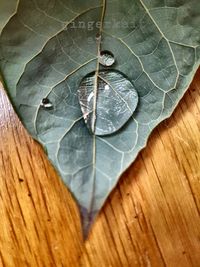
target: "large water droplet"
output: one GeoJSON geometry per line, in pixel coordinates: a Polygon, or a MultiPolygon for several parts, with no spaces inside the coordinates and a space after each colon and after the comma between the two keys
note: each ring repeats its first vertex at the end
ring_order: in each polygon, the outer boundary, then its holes
{"type": "Polygon", "coordinates": [[[107,51],[102,51],[100,54],[99,59],[99,63],[103,65],[104,66],[108,67],[112,66],[115,62],[115,60],[114,56],[111,52],[107,51]]]}
{"type": "Polygon", "coordinates": [[[102,136],[111,134],[119,130],[130,118],[133,114],[137,106],[138,102],[138,95],[132,83],[121,73],[117,71],[105,70],[107,71],[100,71],[97,76],[96,72],[91,73],[84,78],[81,83],[78,90],[79,101],[85,122],[89,130],[96,135],[102,136]]]}

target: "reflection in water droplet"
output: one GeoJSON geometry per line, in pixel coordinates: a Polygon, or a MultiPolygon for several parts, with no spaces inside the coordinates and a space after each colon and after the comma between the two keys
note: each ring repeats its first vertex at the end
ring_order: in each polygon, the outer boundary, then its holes
{"type": "Polygon", "coordinates": [[[91,92],[88,98],[88,102],[90,102],[90,101],[93,97],[94,96],[94,92],[91,92]]]}
{"type": "Polygon", "coordinates": [[[44,107],[45,109],[49,109],[53,108],[53,104],[51,102],[48,98],[43,98],[41,102],[40,106],[44,107]]]}
{"type": "Polygon", "coordinates": [[[84,78],[81,83],[78,90],[78,95],[81,108],[85,122],[89,130],[96,135],[102,136],[111,134],[119,130],[130,118],[133,114],[137,106],[138,102],[138,95],[135,89],[133,84],[121,73],[117,71],[111,70],[104,70],[98,72],[98,77],[96,76],[96,72],[91,73],[84,78]],[[96,94],[95,91],[97,91],[97,97],[98,98],[94,99],[96,94]]]}
{"type": "Polygon", "coordinates": [[[101,65],[109,67],[111,66],[115,63],[115,59],[113,54],[111,52],[107,51],[102,51],[100,55],[99,60],[100,64],[103,64],[101,65]]]}

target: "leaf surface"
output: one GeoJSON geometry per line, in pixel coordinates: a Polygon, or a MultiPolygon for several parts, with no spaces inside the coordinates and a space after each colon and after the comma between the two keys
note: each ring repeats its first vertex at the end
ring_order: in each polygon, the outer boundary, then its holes
{"type": "MultiPolygon", "coordinates": [[[[0,70],[6,84],[6,88],[13,104],[23,123],[31,135],[43,145],[52,163],[76,199],[81,212],[84,233],[87,234],[89,227],[121,175],[134,160],[140,150],[144,147],[151,132],[157,125],[171,114],[188,87],[199,65],[200,49],[200,0],[122,0],[109,0],[105,1],[95,0],[67,0],[19,0],[15,15],[16,1],[6,15],[7,19],[0,20],[0,26],[3,30],[0,37],[0,70]],[[117,131],[107,136],[97,136],[89,131],[84,119],[79,101],[78,89],[83,78],[93,72],[105,70],[109,72],[119,72],[126,76],[137,92],[139,99],[136,110],[127,122],[117,131]],[[110,51],[115,59],[115,64],[111,66],[101,66],[99,56],[101,51],[110,51]],[[47,98],[54,108],[45,108],[40,103],[47,98]],[[97,42],[100,33],[101,43],[97,42]]],[[[114,107],[111,100],[108,111],[112,113],[114,107]]],[[[7,4],[7,0],[2,0],[1,4],[7,4]]],[[[98,98],[98,85],[96,94],[98,98]]]]}
{"type": "Polygon", "coordinates": [[[12,16],[16,13],[18,5],[18,1],[16,0],[11,0],[7,1],[0,1],[0,33],[1,33],[4,27],[12,16]]]}

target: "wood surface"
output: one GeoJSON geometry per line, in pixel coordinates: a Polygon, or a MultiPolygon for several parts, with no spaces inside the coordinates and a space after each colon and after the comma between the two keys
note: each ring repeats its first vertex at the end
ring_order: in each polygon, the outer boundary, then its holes
{"type": "Polygon", "coordinates": [[[171,118],[164,122],[154,131],[149,140],[148,145],[140,154],[130,169],[123,175],[120,182],[107,201],[91,231],[88,241],[84,243],[82,239],[78,210],[69,192],[51,166],[40,146],[29,137],[14,112],[4,92],[0,89],[0,267],[7,267],[98,267],[139,266],[146,267],[200,267],[200,140],[200,69],[192,84],[171,118]]]}

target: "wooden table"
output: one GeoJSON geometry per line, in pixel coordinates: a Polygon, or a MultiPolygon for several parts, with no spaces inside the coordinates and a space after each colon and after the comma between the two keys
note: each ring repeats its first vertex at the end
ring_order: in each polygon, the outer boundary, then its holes
{"type": "Polygon", "coordinates": [[[48,161],[40,146],[29,137],[16,116],[4,92],[0,90],[0,266],[5,267],[69,267],[108,267],[129,266],[160,267],[164,266],[173,267],[200,267],[200,141],[200,70],[196,76],[190,88],[171,118],[160,125],[151,136],[146,149],[144,149],[130,169],[123,175],[118,186],[111,195],[99,216],[86,243],[82,241],[78,211],[74,202],[69,192],[58,177],[48,161]]]}

